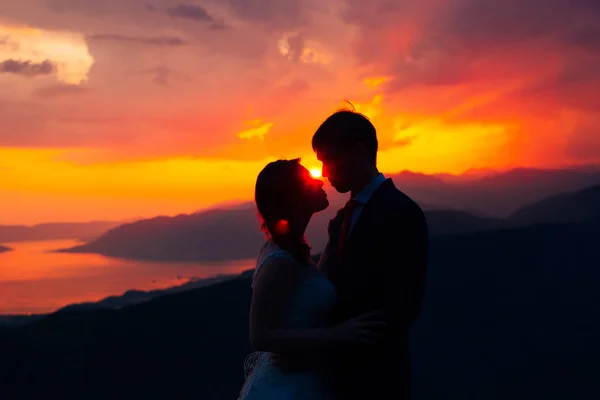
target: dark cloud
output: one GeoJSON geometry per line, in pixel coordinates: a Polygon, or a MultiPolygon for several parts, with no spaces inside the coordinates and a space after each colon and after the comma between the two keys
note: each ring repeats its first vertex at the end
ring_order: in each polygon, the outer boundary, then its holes
{"type": "Polygon", "coordinates": [[[530,0],[526,2],[514,0],[501,1],[483,0],[465,0],[455,3],[456,7],[449,7],[442,19],[438,19],[439,29],[443,32],[459,39],[463,46],[477,50],[487,47],[495,48],[499,46],[513,45],[536,37],[551,32],[564,23],[565,13],[569,14],[569,8],[563,5],[567,2],[552,0],[530,0]]]}
{"type": "Polygon", "coordinates": [[[307,14],[306,3],[302,0],[221,0],[225,3],[240,17],[246,20],[258,22],[262,23],[268,26],[291,28],[297,27],[306,22],[307,14]]]}
{"type": "Polygon", "coordinates": [[[110,41],[128,43],[133,43],[150,45],[174,47],[187,45],[189,44],[187,41],[177,37],[171,37],[167,36],[163,37],[137,37],[127,36],[115,34],[97,34],[88,36],[88,39],[98,41],[110,41]]]}
{"type": "Polygon", "coordinates": [[[149,74],[153,76],[153,82],[158,85],[162,86],[166,86],[171,84],[176,81],[185,82],[189,82],[193,80],[192,78],[185,74],[174,70],[164,65],[159,65],[159,66],[138,72],[141,74],[149,74]]]}
{"type": "Polygon", "coordinates": [[[387,76],[394,77],[378,88],[384,97],[398,109],[407,113],[442,118],[445,123],[489,123],[519,126],[506,132],[507,137],[518,138],[520,151],[511,157],[552,157],[563,151],[565,156],[581,160],[598,160],[600,156],[600,40],[600,0],[422,0],[418,2],[410,0],[343,0],[347,4],[341,17],[358,30],[352,49],[358,61],[369,73],[363,77],[387,76]],[[579,120],[585,115],[593,115],[571,132],[573,120],[579,120]],[[564,149],[559,151],[556,140],[560,140],[564,149]]]}
{"type": "Polygon", "coordinates": [[[62,84],[54,84],[37,89],[34,94],[40,97],[50,98],[68,95],[80,95],[89,93],[89,89],[78,85],[62,84]]]}
{"type": "Polygon", "coordinates": [[[593,26],[595,27],[582,28],[575,30],[569,34],[565,35],[565,40],[567,45],[577,46],[585,50],[591,51],[600,52],[600,26],[593,26]]]}
{"type": "Polygon", "coordinates": [[[473,57],[484,57],[501,50],[509,50],[515,46],[545,38],[553,48],[548,50],[558,51],[566,43],[598,50],[600,42],[600,2],[593,0],[524,0],[457,0],[446,2],[427,0],[418,3],[406,0],[375,0],[368,2],[357,0],[346,0],[347,7],[344,16],[347,22],[357,25],[361,31],[361,37],[356,49],[358,57],[365,63],[376,62],[380,55],[389,63],[389,54],[396,54],[392,72],[409,72],[416,59],[422,63],[416,69],[431,68],[428,62],[441,64],[436,69],[447,75],[447,69],[468,68],[473,57]]]}
{"type": "Polygon", "coordinates": [[[391,66],[396,78],[389,86],[394,89],[401,89],[412,84],[433,85],[437,86],[444,85],[453,85],[470,81],[477,78],[477,74],[473,71],[474,67],[468,53],[456,45],[449,43],[441,37],[426,39],[411,46],[405,56],[394,60],[391,66]]]}
{"type": "Polygon", "coordinates": [[[48,75],[53,73],[55,69],[55,66],[49,59],[39,63],[35,63],[28,60],[24,61],[9,59],[0,62],[0,73],[10,73],[28,77],[32,77],[48,75]]]}
{"type": "Polygon", "coordinates": [[[165,12],[172,17],[176,17],[190,19],[198,21],[205,21],[210,22],[214,21],[213,17],[203,8],[201,6],[192,4],[179,4],[173,7],[167,8],[165,12]]]}
{"type": "Polygon", "coordinates": [[[600,112],[600,97],[596,94],[600,92],[600,56],[594,56],[593,54],[585,58],[571,57],[566,57],[562,66],[556,74],[526,87],[521,91],[515,93],[515,97],[537,99],[553,99],[561,104],[565,108],[587,111],[593,111],[600,112]]]}
{"type": "Polygon", "coordinates": [[[209,28],[213,30],[219,30],[227,28],[226,24],[222,21],[215,18],[209,14],[207,10],[199,5],[180,3],[180,4],[161,10],[152,5],[146,5],[147,10],[157,12],[164,13],[173,18],[181,18],[203,23],[209,23],[209,28]]]}
{"type": "MultiPolygon", "coordinates": [[[[148,10],[166,13],[174,17],[183,18],[199,21],[213,22],[214,16],[209,13],[206,8],[190,0],[74,0],[46,0],[46,2],[53,11],[60,13],[82,12],[90,15],[103,16],[121,14],[139,15],[141,11],[148,10]]],[[[304,0],[214,0],[220,6],[224,5],[239,17],[247,21],[259,22],[264,25],[291,28],[297,27],[299,21],[307,21],[311,6],[310,1],[304,0]]]]}
{"type": "MultiPolygon", "coordinates": [[[[584,30],[595,27],[600,17],[600,3],[593,0],[529,0],[525,1],[515,0],[498,1],[494,0],[456,0],[445,2],[426,0],[423,4],[419,4],[419,9],[430,10],[429,14],[417,20],[422,26],[421,37],[426,37],[432,34],[451,38],[463,47],[476,51],[514,45],[540,37],[548,36],[563,37],[569,35],[574,31],[584,30]],[[436,7],[426,7],[434,3],[436,7]]],[[[396,12],[406,12],[408,5],[406,0],[399,0],[396,12]]],[[[356,7],[356,0],[346,0],[353,3],[356,7]]],[[[390,8],[384,11],[390,13],[390,8]]]]}

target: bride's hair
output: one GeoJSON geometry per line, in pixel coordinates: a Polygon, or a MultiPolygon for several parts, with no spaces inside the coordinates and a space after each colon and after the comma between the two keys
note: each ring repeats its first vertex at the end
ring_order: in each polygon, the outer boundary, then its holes
{"type": "Polygon", "coordinates": [[[310,256],[310,247],[303,236],[290,235],[288,224],[302,206],[301,202],[305,200],[304,187],[301,178],[301,168],[300,159],[293,160],[280,160],[269,163],[258,175],[255,188],[255,202],[262,221],[262,229],[274,243],[284,250],[288,252],[301,263],[305,263],[310,256]]]}

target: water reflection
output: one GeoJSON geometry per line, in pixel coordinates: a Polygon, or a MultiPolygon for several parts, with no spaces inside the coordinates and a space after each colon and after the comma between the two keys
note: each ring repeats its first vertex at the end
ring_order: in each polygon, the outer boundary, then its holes
{"type": "Polygon", "coordinates": [[[96,301],[111,295],[118,295],[130,289],[147,290],[159,289],[182,284],[192,278],[205,278],[220,274],[236,274],[253,267],[254,260],[213,263],[189,263],[145,262],[116,259],[93,254],[52,253],[51,250],[76,246],[79,242],[72,240],[55,241],[4,243],[14,251],[0,254],[0,314],[16,314],[49,312],[69,304],[90,301],[96,301]]]}

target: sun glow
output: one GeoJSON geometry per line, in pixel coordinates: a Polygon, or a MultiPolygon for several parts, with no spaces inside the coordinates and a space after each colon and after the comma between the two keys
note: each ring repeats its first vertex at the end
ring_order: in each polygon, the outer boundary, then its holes
{"type": "Polygon", "coordinates": [[[318,168],[311,168],[310,171],[311,176],[314,178],[320,178],[322,175],[321,170],[318,168]]]}

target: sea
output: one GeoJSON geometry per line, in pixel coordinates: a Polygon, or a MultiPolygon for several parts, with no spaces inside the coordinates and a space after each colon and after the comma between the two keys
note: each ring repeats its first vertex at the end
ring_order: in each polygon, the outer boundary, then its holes
{"type": "Polygon", "coordinates": [[[0,315],[26,315],[50,313],[67,305],[98,301],[110,296],[118,296],[130,290],[140,290],[149,291],[183,285],[189,281],[213,277],[219,275],[236,275],[254,267],[255,259],[218,262],[160,262],[127,260],[91,254],[58,253],[54,250],[69,248],[82,243],[76,240],[27,241],[1,244],[14,250],[0,254],[0,315]]]}

